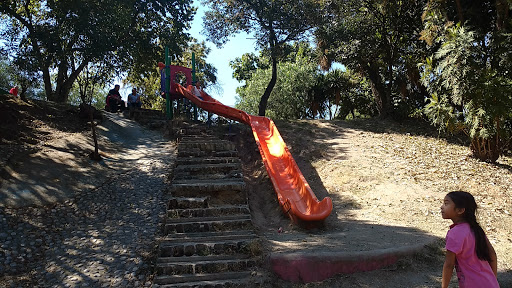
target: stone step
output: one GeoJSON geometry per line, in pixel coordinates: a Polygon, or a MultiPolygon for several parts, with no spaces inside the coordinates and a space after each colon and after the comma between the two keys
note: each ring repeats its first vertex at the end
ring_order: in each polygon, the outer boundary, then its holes
{"type": "Polygon", "coordinates": [[[178,172],[173,175],[173,181],[188,180],[222,180],[237,179],[241,180],[243,177],[242,171],[240,170],[233,170],[228,173],[194,173],[178,172]]]}
{"type": "Polygon", "coordinates": [[[235,150],[235,146],[234,143],[227,141],[215,141],[195,142],[189,141],[191,142],[185,142],[181,141],[178,145],[178,151],[183,150],[192,150],[198,149],[201,151],[230,151],[235,150]]]}
{"type": "Polygon", "coordinates": [[[204,164],[184,165],[180,165],[176,166],[173,172],[173,177],[175,180],[190,179],[217,179],[242,178],[241,163],[221,163],[219,164],[204,164]]]}
{"type": "Polygon", "coordinates": [[[204,134],[202,135],[184,135],[178,140],[183,141],[210,141],[221,140],[217,137],[212,135],[204,134]]]}
{"type": "Polygon", "coordinates": [[[178,257],[159,257],[156,262],[157,265],[162,264],[171,264],[178,265],[183,264],[196,263],[206,261],[213,261],[236,260],[241,260],[250,259],[252,256],[245,254],[235,254],[233,255],[216,255],[200,256],[178,257]]]}
{"type": "Polygon", "coordinates": [[[207,164],[205,165],[211,164],[232,163],[241,163],[241,160],[237,157],[201,157],[197,158],[193,157],[194,158],[177,158],[176,160],[176,164],[179,168],[180,165],[200,165],[207,164]]]}
{"type": "Polygon", "coordinates": [[[207,208],[208,206],[208,197],[199,197],[201,198],[193,197],[171,197],[168,201],[167,208],[170,209],[186,209],[203,208],[207,208]]]}
{"type": "Polygon", "coordinates": [[[216,206],[221,205],[236,205],[247,204],[247,195],[245,191],[246,184],[242,180],[241,178],[224,178],[222,179],[174,179],[172,184],[168,189],[169,194],[175,197],[208,197],[208,204],[216,206]]]}
{"type": "MultiPolygon", "coordinates": [[[[184,192],[188,191],[197,192],[224,191],[244,191],[246,184],[241,179],[237,178],[229,178],[225,179],[185,179],[174,179],[171,186],[171,193],[180,192],[184,192]]],[[[175,196],[179,195],[173,194],[175,196]]]]}
{"type": "Polygon", "coordinates": [[[262,275],[254,271],[244,271],[242,272],[227,272],[211,274],[189,274],[157,276],[154,279],[154,283],[158,285],[157,288],[163,288],[178,287],[182,288],[189,287],[246,287],[264,287],[260,285],[266,280],[262,275]]]}
{"type": "Polygon", "coordinates": [[[235,230],[231,231],[226,231],[206,232],[184,233],[174,233],[168,236],[156,239],[161,243],[179,243],[184,242],[219,241],[223,241],[232,239],[235,240],[248,240],[253,239],[258,237],[253,230],[235,230]]]}
{"type": "Polygon", "coordinates": [[[261,262],[261,259],[242,254],[234,254],[236,255],[204,256],[176,257],[163,257],[159,259],[156,268],[157,275],[193,274],[230,272],[243,271],[259,266],[261,262]]]}
{"type": "Polygon", "coordinates": [[[230,141],[226,140],[223,140],[215,136],[207,135],[203,136],[196,136],[190,137],[184,136],[179,139],[179,143],[177,144],[187,144],[184,146],[191,147],[198,147],[205,143],[219,145],[227,144],[232,145],[233,145],[234,148],[234,143],[230,141]],[[195,145],[200,145],[198,146],[193,146],[195,145]]]}
{"type": "Polygon", "coordinates": [[[164,234],[167,235],[173,233],[205,232],[212,231],[221,231],[242,229],[243,230],[252,229],[252,223],[250,217],[245,216],[241,216],[237,219],[213,220],[213,219],[197,221],[190,221],[183,223],[175,223],[177,222],[166,223],[164,227],[164,234]]]}
{"type": "Polygon", "coordinates": [[[233,170],[241,170],[241,163],[216,163],[214,164],[200,164],[178,165],[174,168],[175,173],[183,172],[194,173],[217,173],[221,172],[224,173],[228,173],[233,170]]]}
{"type": "Polygon", "coordinates": [[[196,136],[201,137],[205,135],[207,135],[207,131],[205,127],[201,127],[197,126],[193,127],[194,126],[190,126],[188,127],[184,127],[180,129],[180,134],[188,136],[196,136]]]}
{"type": "Polygon", "coordinates": [[[244,221],[252,219],[250,214],[237,214],[235,215],[224,215],[203,217],[177,218],[169,218],[165,219],[166,224],[183,224],[194,223],[199,222],[197,223],[217,221],[215,222],[226,221],[237,220],[244,221]]]}
{"type": "Polygon", "coordinates": [[[249,237],[244,238],[240,237],[240,239],[230,239],[211,241],[209,240],[199,241],[177,242],[167,241],[159,243],[159,257],[181,257],[197,255],[197,256],[218,255],[231,255],[238,254],[261,255],[261,244],[259,238],[249,237]]]}
{"type": "Polygon", "coordinates": [[[203,151],[196,149],[192,150],[179,150],[178,153],[178,157],[205,157],[209,156],[214,157],[238,157],[238,153],[236,150],[224,151],[203,151]]]}
{"type": "Polygon", "coordinates": [[[167,211],[167,216],[170,218],[177,219],[197,217],[207,217],[228,215],[239,214],[245,214],[249,215],[250,213],[249,207],[246,205],[239,205],[235,206],[230,204],[229,206],[225,206],[205,208],[200,208],[178,209],[171,209],[167,211]]]}

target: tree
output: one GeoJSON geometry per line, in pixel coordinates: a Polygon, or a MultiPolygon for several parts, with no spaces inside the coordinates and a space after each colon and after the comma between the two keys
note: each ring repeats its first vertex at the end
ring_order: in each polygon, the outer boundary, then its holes
{"type": "Polygon", "coordinates": [[[0,88],[7,89],[8,91],[12,84],[13,86],[12,73],[10,63],[7,58],[1,57],[1,54],[0,57],[0,88]]]}
{"type": "Polygon", "coordinates": [[[89,63],[103,63],[124,71],[131,69],[144,72],[144,67],[154,64],[153,59],[163,55],[163,47],[168,44],[176,54],[181,53],[180,49],[189,38],[184,30],[190,25],[193,13],[189,0],[153,0],[143,1],[91,0],[77,1],[63,0],[58,1],[12,0],[0,2],[0,13],[10,19],[12,23],[2,31],[2,36],[10,41],[9,49],[16,63],[27,63],[30,67],[20,67],[30,71],[41,71],[47,99],[59,102],[65,102],[74,83],[78,76],[89,63]]]}
{"type": "Polygon", "coordinates": [[[32,93],[34,89],[38,89],[39,87],[37,79],[39,74],[33,72],[22,69],[19,64],[23,65],[24,63],[17,64],[11,61],[6,57],[4,58],[0,58],[0,88],[9,90],[9,88],[15,85],[19,87],[19,97],[26,102],[27,98],[27,94],[32,93]]]}
{"type": "MultiPolygon", "coordinates": [[[[269,117],[276,119],[298,119],[311,118],[314,116],[311,110],[311,100],[309,96],[309,92],[315,85],[319,72],[316,64],[304,61],[295,63],[285,62],[278,64],[281,75],[277,81],[275,86],[271,93],[271,97],[268,103],[268,107],[266,112],[269,117]]],[[[272,75],[272,69],[259,69],[255,71],[252,78],[246,82],[245,87],[238,87],[237,92],[240,96],[237,102],[236,107],[250,114],[256,114],[259,108],[260,92],[267,84],[272,75]]]]}
{"type": "Polygon", "coordinates": [[[423,80],[430,93],[429,103],[425,108],[425,113],[433,123],[443,130],[453,131],[460,130],[467,134],[471,140],[470,148],[474,156],[485,161],[495,162],[500,156],[510,140],[511,130],[510,124],[512,107],[512,86],[510,52],[512,38],[508,32],[511,24],[507,21],[509,8],[503,9],[504,1],[486,1],[447,3],[443,1],[429,1],[424,17],[426,27],[422,32],[422,39],[437,49],[436,53],[427,59],[424,64],[423,80]]]}
{"type": "MultiPolygon", "coordinates": [[[[357,73],[355,73],[349,70],[344,71],[338,69],[328,72],[325,76],[325,83],[327,99],[329,108],[335,107],[334,117],[341,119],[346,119],[348,115],[351,115],[353,120],[359,116],[357,115],[373,116],[377,113],[375,103],[371,95],[371,90],[368,81],[357,73]]],[[[331,120],[333,117],[331,114],[330,116],[331,120]]]]}
{"type": "Polygon", "coordinates": [[[269,98],[277,80],[277,67],[279,60],[282,55],[281,50],[284,44],[301,39],[309,31],[319,23],[322,15],[321,8],[318,1],[311,0],[297,1],[275,0],[212,0],[203,2],[211,7],[211,11],[206,12],[204,19],[205,28],[209,40],[220,46],[227,42],[229,37],[241,31],[255,35],[259,48],[268,48],[270,52],[272,75],[258,104],[258,114],[264,116],[266,111],[269,98]]]}
{"type": "Polygon", "coordinates": [[[324,69],[328,69],[333,61],[341,63],[351,70],[360,73],[369,81],[378,111],[381,117],[395,116],[398,103],[405,101],[413,103],[420,108],[427,93],[420,82],[420,75],[416,64],[422,60],[428,49],[424,42],[420,41],[418,33],[422,28],[421,16],[424,6],[424,1],[418,0],[405,1],[361,0],[335,0],[329,5],[331,21],[319,28],[315,33],[319,53],[318,58],[324,69]]]}
{"type": "Polygon", "coordinates": [[[247,81],[251,79],[254,72],[258,69],[266,69],[270,68],[268,59],[262,57],[262,55],[258,56],[254,53],[246,53],[239,57],[235,58],[234,60],[230,61],[229,66],[234,70],[232,75],[238,82],[247,81]]]}
{"type": "MultiPolygon", "coordinates": [[[[78,77],[76,82],[78,85],[81,102],[80,107],[81,113],[86,114],[90,123],[94,146],[94,151],[90,154],[90,158],[96,161],[100,161],[101,157],[99,153],[99,145],[97,140],[96,125],[94,120],[95,108],[93,108],[93,100],[102,100],[96,92],[98,87],[108,82],[104,79],[109,79],[113,71],[111,70],[109,65],[101,65],[103,64],[95,65],[90,63],[78,77]]],[[[102,108],[104,107],[104,101],[96,101],[96,104],[102,108]]]]}

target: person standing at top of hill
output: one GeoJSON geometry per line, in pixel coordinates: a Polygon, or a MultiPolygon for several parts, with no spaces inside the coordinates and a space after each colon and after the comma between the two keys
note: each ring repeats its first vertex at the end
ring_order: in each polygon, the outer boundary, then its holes
{"type": "Polygon", "coordinates": [[[477,205],[474,198],[470,193],[462,191],[454,191],[447,194],[441,207],[441,212],[443,219],[451,219],[453,223],[450,228],[446,236],[446,252],[445,261],[442,274],[442,288],[448,288],[451,279],[454,266],[456,269],[459,285],[462,288],[477,288],[481,287],[492,288],[499,288],[499,284],[497,280],[497,256],[495,251],[476,219],[476,215],[477,205]]]}
{"type": "Polygon", "coordinates": [[[127,107],[129,108],[133,107],[134,108],[141,108],[142,104],[141,101],[140,96],[141,95],[137,94],[137,90],[138,89],[134,88],[132,89],[132,93],[128,95],[127,102],[127,107]]]}
{"type": "Polygon", "coordinates": [[[107,96],[107,106],[109,106],[111,112],[123,111],[125,107],[125,103],[122,99],[119,91],[120,89],[120,85],[116,84],[114,88],[110,90],[107,96]]]}
{"type": "Polygon", "coordinates": [[[18,97],[18,93],[19,91],[18,86],[15,86],[11,88],[9,92],[11,94],[15,96],[16,97],[18,97]]]}

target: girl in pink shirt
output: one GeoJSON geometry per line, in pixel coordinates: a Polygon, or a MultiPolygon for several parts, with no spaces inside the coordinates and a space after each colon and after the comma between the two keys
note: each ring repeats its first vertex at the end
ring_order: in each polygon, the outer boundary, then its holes
{"type": "Polygon", "coordinates": [[[447,194],[441,207],[441,212],[443,219],[451,219],[453,223],[447,233],[446,240],[446,259],[443,267],[442,280],[442,287],[447,288],[450,282],[454,266],[456,269],[457,275],[460,288],[477,288],[481,287],[492,288],[500,287],[497,280],[497,257],[494,249],[476,219],[476,215],[477,205],[473,197],[470,193],[461,191],[455,191],[447,194]]]}

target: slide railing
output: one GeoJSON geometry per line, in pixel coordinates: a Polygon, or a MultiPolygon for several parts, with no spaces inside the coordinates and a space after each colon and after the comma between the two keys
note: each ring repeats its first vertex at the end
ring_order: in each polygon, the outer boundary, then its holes
{"type": "Polygon", "coordinates": [[[186,88],[177,84],[176,92],[190,100],[199,107],[205,110],[236,121],[241,122],[250,126],[252,131],[268,174],[274,187],[280,205],[284,212],[288,214],[294,222],[313,222],[322,221],[330,215],[332,208],[332,202],[330,198],[326,197],[321,201],[319,201],[307,182],[280,135],[276,126],[272,120],[266,117],[250,115],[243,111],[224,105],[201,90],[201,99],[193,94],[193,85],[186,88]]]}

